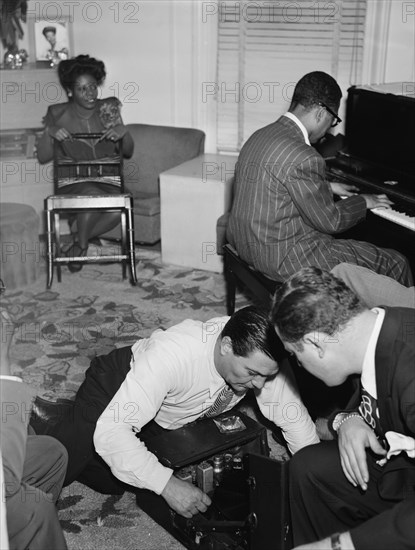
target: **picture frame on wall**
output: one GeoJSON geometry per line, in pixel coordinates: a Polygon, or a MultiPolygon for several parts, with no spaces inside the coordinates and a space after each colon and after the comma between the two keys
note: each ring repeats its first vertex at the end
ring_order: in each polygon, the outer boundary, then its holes
{"type": "Polygon", "coordinates": [[[70,22],[66,19],[62,19],[58,21],[42,20],[35,20],[34,25],[35,61],[37,65],[55,67],[62,60],[67,59],[73,55],[72,51],[70,22]]]}

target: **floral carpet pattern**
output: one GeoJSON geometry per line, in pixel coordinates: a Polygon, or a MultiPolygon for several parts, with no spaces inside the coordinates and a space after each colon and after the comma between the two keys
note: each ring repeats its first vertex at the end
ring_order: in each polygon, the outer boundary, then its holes
{"type": "MultiPolygon", "coordinates": [[[[49,399],[72,398],[83,380],[85,371],[94,356],[108,353],[116,347],[131,345],[138,339],[147,336],[156,328],[166,328],[187,318],[206,320],[214,316],[226,314],[225,303],[225,287],[222,274],[208,272],[162,264],[159,252],[140,248],[137,252],[137,266],[138,284],[134,287],[126,280],[122,280],[120,264],[88,264],[78,273],[71,273],[63,266],[61,284],[55,280],[50,290],[46,290],[46,273],[44,267],[39,281],[25,288],[7,291],[1,298],[1,305],[7,309],[14,323],[10,326],[2,326],[2,341],[13,332],[11,351],[13,373],[38,390],[38,394],[49,399]]],[[[165,550],[179,550],[185,548],[137,507],[134,494],[128,492],[121,496],[101,495],[76,482],[63,489],[58,505],[59,516],[70,550],[165,550]]],[[[245,305],[245,300],[239,295],[237,307],[245,305]]]]}
{"type": "MultiPolygon", "coordinates": [[[[92,357],[108,353],[116,347],[131,345],[138,339],[147,336],[157,328],[166,328],[187,318],[206,320],[217,315],[225,315],[225,288],[222,274],[218,274],[162,264],[159,252],[139,250],[137,254],[137,268],[138,282],[135,287],[122,279],[120,266],[116,264],[89,264],[78,273],[72,274],[63,267],[62,283],[54,281],[51,290],[45,290],[45,274],[38,282],[23,289],[6,292],[2,297],[2,306],[7,309],[14,322],[14,335],[11,353],[16,373],[45,397],[54,399],[58,397],[71,398],[76,393],[92,357]]],[[[12,331],[13,327],[3,327],[3,331],[12,331]]]]}

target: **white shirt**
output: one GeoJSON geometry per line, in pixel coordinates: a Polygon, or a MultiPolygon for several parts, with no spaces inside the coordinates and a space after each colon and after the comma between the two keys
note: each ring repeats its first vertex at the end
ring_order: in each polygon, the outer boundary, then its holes
{"type": "Polygon", "coordinates": [[[363,359],[362,372],[360,379],[362,385],[365,389],[374,399],[378,399],[378,391],[376,387],[376,379],[375,358],[376,348],[379,336],[385,317],[385,310],[375,306],[372,310],[377,315],[375,323],[373,327],[372,333],[370,336],[365,355],[363,359]]]}
{"type": "MultiPolygon", "coordinates": [[[[130,372],[117,392],[98,420],[94,436],[95,449],[108,464],[117,478],[133,486],[148,489],[160,494],[172,475],[172,470],[161,465],[156,458],[134,434],[153,419],[165,429],[175,429],[199,418],[214,402],[216,397],[227,383],[218,373],[214,364],[214,350],[217,339],[229,317],[221,317],[205,322],[187,320],[165,331],[157,330],[149,338],[138,341],[132,348],[133,355],[130,372]]],[[[319,442],[314,425],[299,397],[298,391],[289,376],[281,373],[265,383],[263,390],[256,392],[257,401],[264,415],[281,427],[291,451],[295,452],[304,446],[319,442]]],[[[226,410],[231,409],[244,395],[235,395],[226,410]]]]}
{"type": "Polygon", "coordinates": [[[309,140],[309,136],[307,131],[305,127],[299,119],[293,114],[294,113],[288,112],[283,115],[295,122],[302,132],[304,136],[305,141],[307,145],[311,146],[311,144],[309,140]]]}

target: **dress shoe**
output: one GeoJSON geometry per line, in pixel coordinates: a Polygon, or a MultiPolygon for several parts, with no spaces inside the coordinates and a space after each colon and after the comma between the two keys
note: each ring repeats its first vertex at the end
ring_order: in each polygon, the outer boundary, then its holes
{"type": "Polygon", "coordinates": [[[74,409],[74,401],[65,399],[59,399],[55,402],[49,401],[37,396],[34,401],[29,424],[34,430],[37,435],[47,435],[52,431],[54,426],[55,426],[70,416],[74,409]]]}

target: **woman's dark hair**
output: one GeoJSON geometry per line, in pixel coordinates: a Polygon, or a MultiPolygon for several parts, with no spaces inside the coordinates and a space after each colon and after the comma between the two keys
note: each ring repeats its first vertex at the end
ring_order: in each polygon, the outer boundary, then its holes
{"type": "Polygon", "coordinates": [[[56,27],[52,26],[47,26],[43,28],[42,33],[45,37],[46,39],[46,35],[48,32],[52,32],[56,35],[57,30],[56,27]]]}
{"type": "Polygon", "coordinates": [[[292,108],[299,104],[307,108],[312,108],[322,102],[335,111],[337,110],[342,96],[341,90],[335,79],[325,72],[319,71],[314,71],[303,76],[298,82],[294,90],[292,101],[292,108]]]}
{"type": "Polygon", "coordinates": [[[284,357],[285,351],[283,346],[275,331],[275,330],[269,319],[269,312],[253,306],[249,306],[239,310],[233,314],[224,327],[221,334],[221,338],[228,336],[232,342],[232,349],[234,354],[241,357],[246,357],[251,353],[257,350],[263,353],[278,362],[284,357]]]}
{"type": "Polygon", "coordinates": [[[86,74],[94,77],[98,85],[101,85],[105,79],[106,75],[105,66],[103,62],[87,55],[78,55],[78,56],[70,59],[61,61],[58,66],[58,75],[60,83],[65,90],[72,90],[75,82],[79,77],[86,74]]]}

